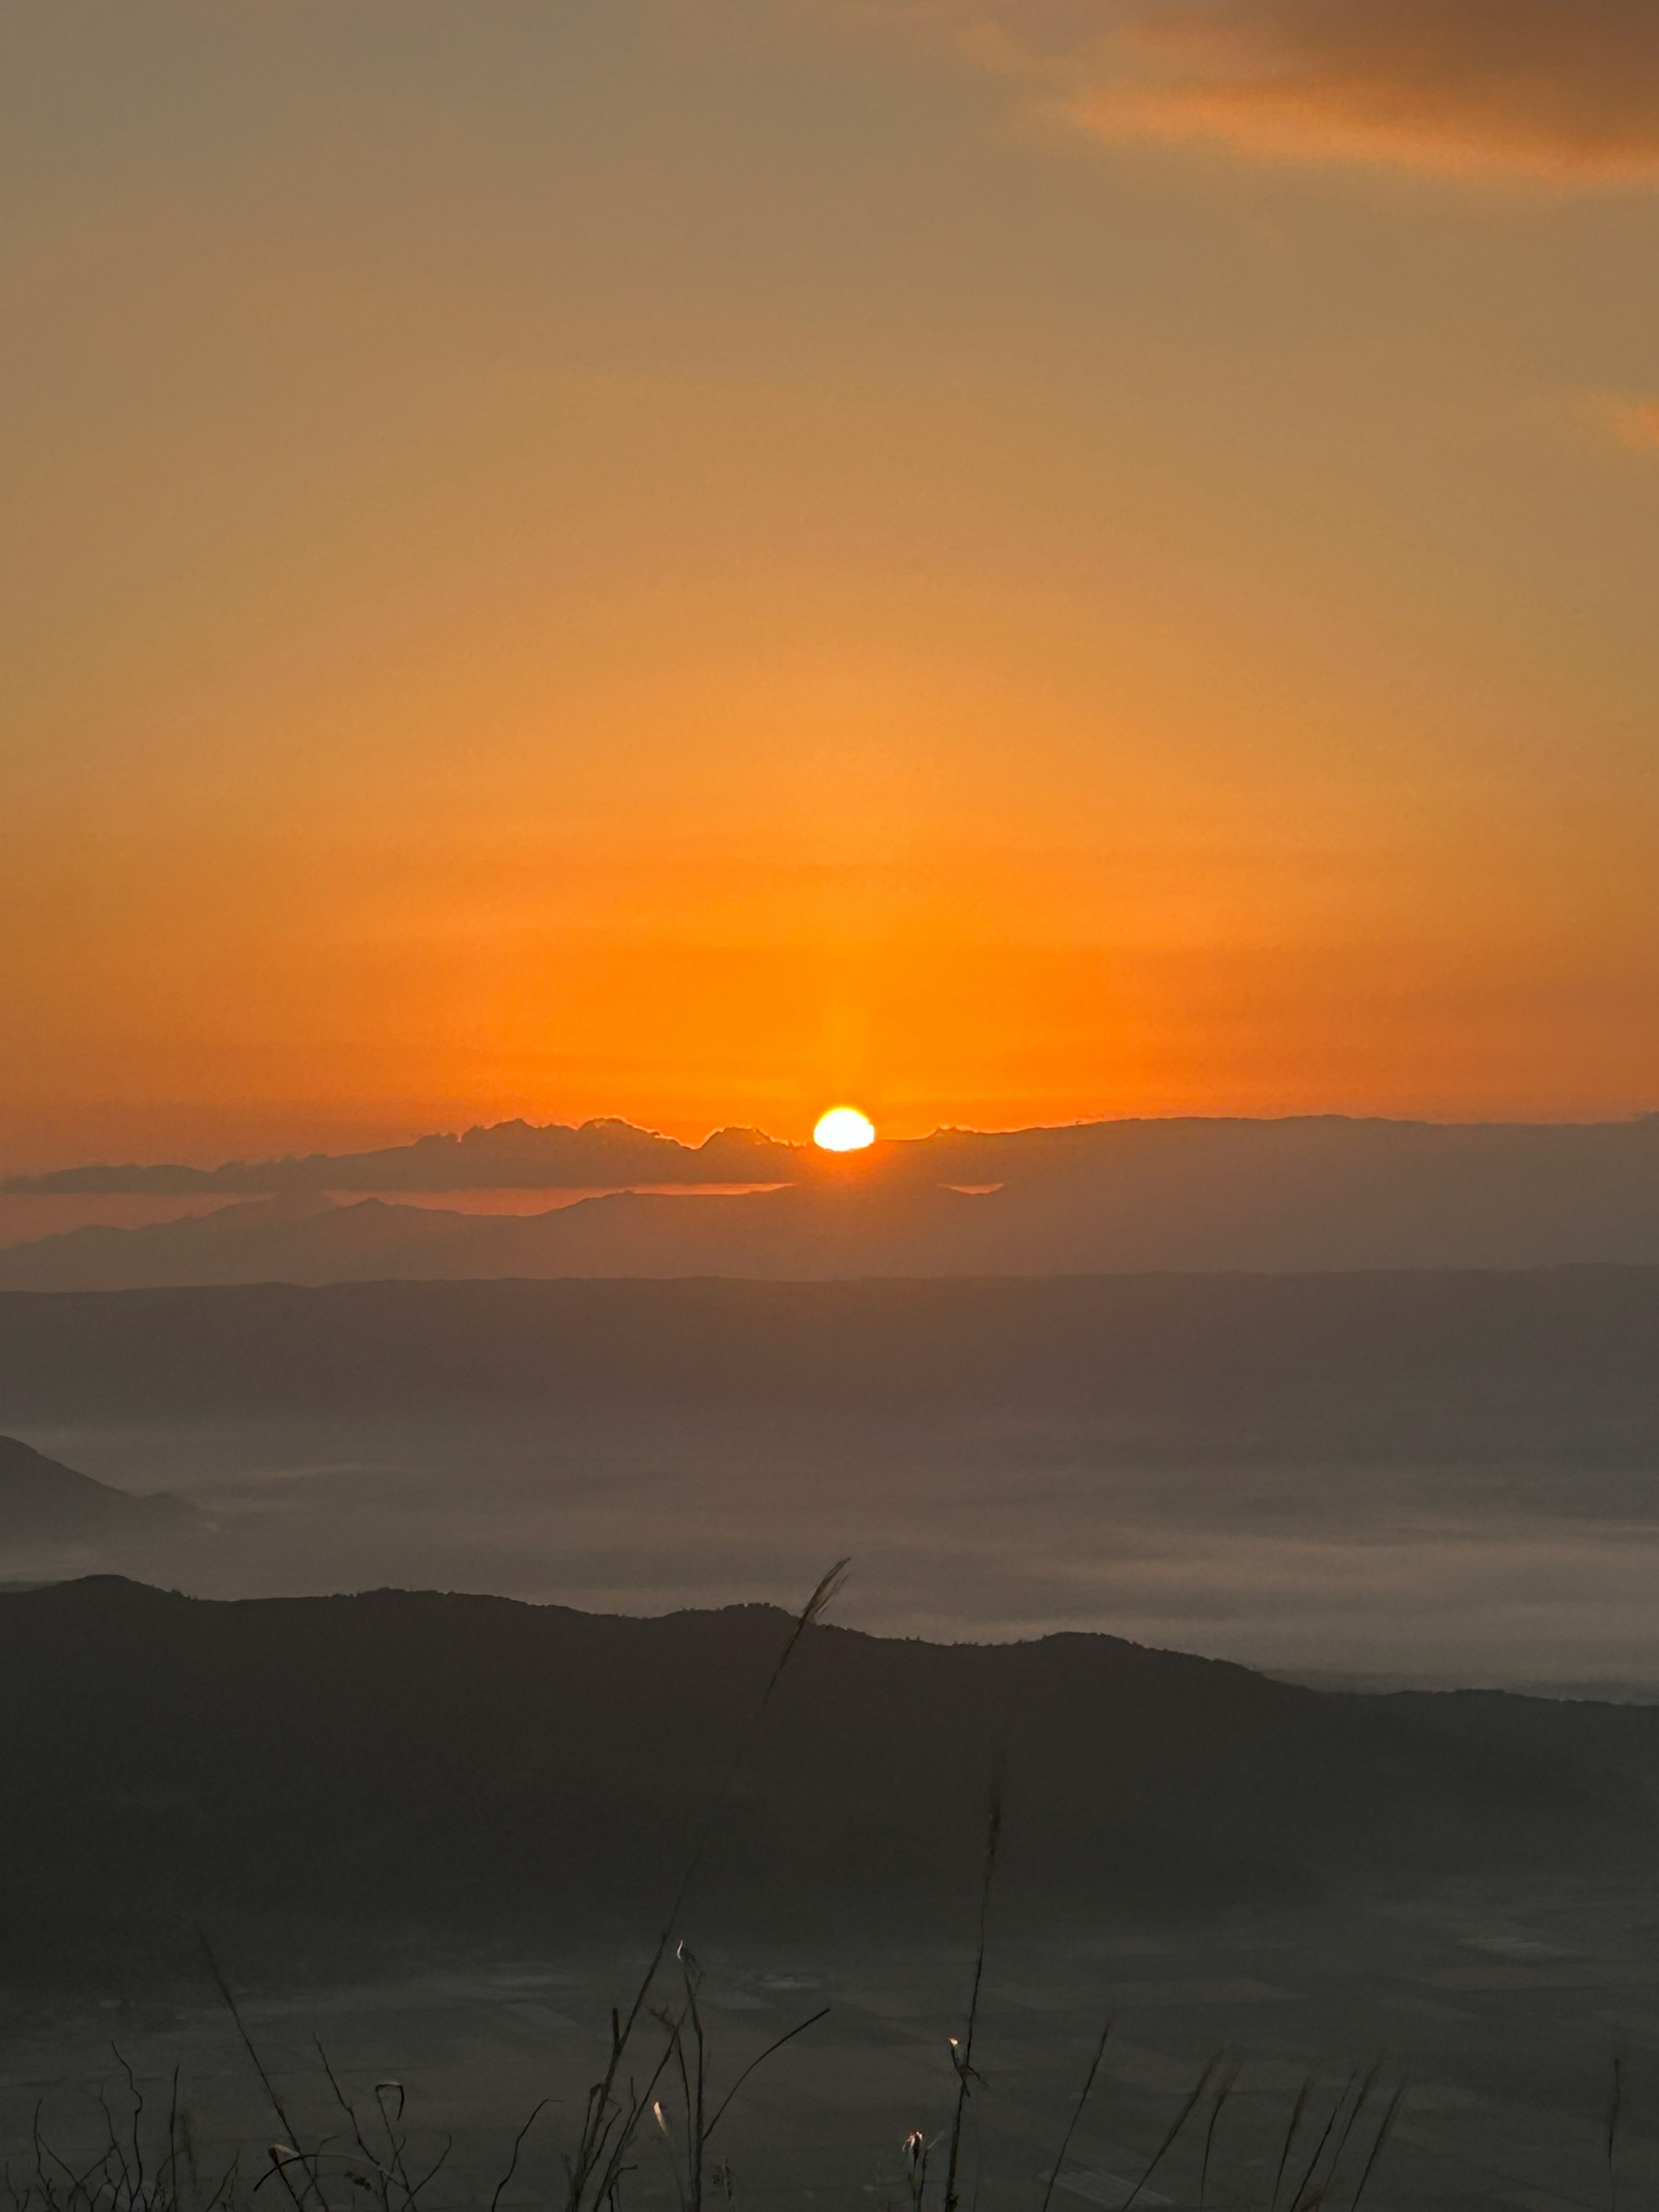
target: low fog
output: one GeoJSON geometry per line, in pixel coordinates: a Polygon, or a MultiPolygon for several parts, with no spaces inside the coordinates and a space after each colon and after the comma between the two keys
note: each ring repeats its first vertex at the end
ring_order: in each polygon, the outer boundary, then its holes
{"type": "Polygon", "coordinates": [[[9,1547],[3,1568],[12,1580],[108,1569],[213,1596],[314,1594],[385,1585],[465,1589],[639,1613],[757,1599],[793,1603],[830,1559],[850,1551],[858,1567],[839,1617],[878,1632],[978,1641],[1085,1628],[1327,1680],[1559,1686],[1659,1696],[1659,1632],[1652,1603],[1659,1553],[1659,1498],[1644,1468],[1528,1461],[1520,1452],[1478,1462],[1198,1455],[1177,1436],[1158,1447],[1078,1427],[649,1414],[574,1417],[503,1407],[400,1418],[383,1413],[31,1427],[27,1439],[52,1456],[124,1490],[172,1492],[198,1510],[194,1528],[112,1543],[9,1547]]]}

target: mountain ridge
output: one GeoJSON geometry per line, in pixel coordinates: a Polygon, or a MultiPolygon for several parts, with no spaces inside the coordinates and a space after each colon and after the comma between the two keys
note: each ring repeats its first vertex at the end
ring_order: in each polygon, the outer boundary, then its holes
{"type": "Polygon", "coordinates": [[[540,1212],[488,1213],[395,1203],[395,1192],[337,1204],[313,1181],[209,1213],[131,1228],[87,1225],[0,1250],[0,1288],[84,1290],[270,1279],[315,1283],[378,1279],[741,1276],[785,1280],[898,1276],[1381,1269],[1659,1263],[1659,1116],[1624,1123],[1573,1125],[1429,1125],[1311,1117],[1276,1121],[1103,1123],[998,1135],[952,1132],[835,1161],[795,1151],[788,1180],[733,1193],[735,1158],[722,1157],[719,1189],[671,1194],[623,1187],[540,1212]]]}
{"type": "Polygon", "coordinates": [[[1464,1154],[1484,1142],[1541,1160],[1566,1151],[1639,1151],[1659,1160],[1659,1111],[1610,1121],[1586,1122],[1451,1122],[1334,1114],[1273,1116],[1121,1116],[994,1131],[943,1126],[919,1138],[882,1139],[851,1161],[751,1127],[722,1127],[694,1146],[612,1115],[572,1125],[512,1121],[422,1135],[405,1144],[355,1153],[294,1155],[202,1168],[180,1163],[92,1163],[0,1180],[4,1193],[251,1194],[306,1188],[362,1191],[623,1188],[637,1183],[761,1182],[881,1170],[946,1182],[992,1181],[1073,1164],[1092,1151],[1127,1148],[1139,1153],[1195,1140],[1262,1145],[1378,1135],[1419,1149],[1464,1154]]]}
{"type": "MultiPolygon", "coordinates": [[[[659,1898],[683,1860],[687,1826],[713,1799],[788,1633],[787,1616],[763,1606],[633,1618],[453,1594],[384,1590],[329,1598],[202,1601],[106,1577],[0,1596],[0,1759],[14,1782],[0,1830],[0,1875],[17,1905],[7,1939],[16,1951],[83,1922],[187,1925],[204,1912],[299,1911],[451,1920],[541,1904],[581,1911],[659,1898]]],[[[1079,1633],[1012,1644],[933,1644],[821,1625],[802,1644],[714,1832],[708,1892],[748,1907],[862,1897],[947,1904],[971,1894],[981,1852],[987,1776],[1006,1770],[1005,1881],[1109,1901],[1178,1899],[1188,1906],[1472,1873],[1642,1866],[1655,1844],[1659,1713],[1638,1707],[1556,1707],[1519,1698],[1363,1697],[1295,1687],[1227,1663],[1079,1633]]]]}

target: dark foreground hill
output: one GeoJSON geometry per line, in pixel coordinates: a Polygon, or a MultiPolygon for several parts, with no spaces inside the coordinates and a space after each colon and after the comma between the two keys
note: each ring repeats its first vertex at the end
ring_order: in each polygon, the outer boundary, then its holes
{"type": "MultiPolygon", "coordinates": [[[[784,1615],[760,1607],[639,1620],[428,1592],[220,1604],[104,1577],[0,1598],[0,1893],[12,1969],[42,1973],[132,1951],[176,1952],[193,1923],[264,1916],[365,1929],[512,1926],[528,1912],[574,1915],[660,1900],[681,1864],[788,1630],[784,1615]]],[[[1362,1698],[1302,1690],[1234,1667],[1086,1635],[1001,1647],[925,1645],[821,1627],[808,1633],[715,1832],[703,1897],[755,1913],[882,1899],[953,1914],[973,1888],[988,1774],[1006,1767],[1006,1879],[1012,1894],[1082,1893],[1098,1903],[1189,1908],[1366,1883],[1407,1887],[1447,1873],[1609,1875],[1644,1866],[1655,1844],[1659,1712],[1493,1697],[1362,1698]]]]}
{"type": "Polygon", "coordinates": [[[1166,1276],[815,1284],[720,1281],[391,1283],[302,1288],[272,1285],[113,1294],[0,1294],[0,1421],[15,1427],[108,1419],[457,1407],[800,1415],[1082,1422],[1247,1455],[1256,1447],[1367,1453],[1405,1449],[1522,1463],[1551,1455],[1650,1467],[1659,1447],[1659,1268],[1287,1276],[1166,1276]]]}

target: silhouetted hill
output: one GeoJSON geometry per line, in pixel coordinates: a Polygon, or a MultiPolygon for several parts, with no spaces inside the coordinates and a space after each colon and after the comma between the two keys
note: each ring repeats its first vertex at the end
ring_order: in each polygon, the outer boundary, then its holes
{"type": "Polygon", "coordinates": [[[477,1215],[367,1200],[342,1206],[301,1194],[137,1229],[85,1227],[0,1252],[0,1288],[92,1289],[274,1280],[308,1283],[400,1279],[731,1276],[811,1279],[900,1272],[963,1273],[977,1249],[965,1217],[988,1201],[941,1189],[878,1188],[830,1192],[792,1189],[736,1195],[676,1196],[626,1192],[598,1196],[532,1217],[477,1215]]]}
{"type": "MultiPolygon", "coordinates": [[[[40,1960],[85,1923],[125,1941],[214,1911],[338,1914],[382,1923],[430,1917],[483,1924],[539,1899],[572,1909],[661,1899],[782,1644],[786,1617],[763,1607],[635,1620],[482,1598],[383,1591],[353,1597],[214,1603],[101,1578],[0,1598],[0,1872],[15,1952],[40,1960]]],[[[1406,1882],[1450,1871],[1632,1867],[1653,1846],[1659,1712],[1484,1700],[1336,1696],[1275,1682],[1237,1668],[1088,1635],[992,1648],[885,1641],[829,1626],[809,1633],[718,1833],[710,1888],[755,1905],[827,1896],[907,1898],[952,1906],[973,1885],[988,1774],[1006,1760],[1008,1883],[1193,1905],[1356,1881],[1406,1882]]]]}
{"type": "Polygon", "coordinates": [[[83,1169],[12,1183],[14,1190],[277,1193],[285,1200],[143,1229],[83,1228],[0,1253],[0,1286],[48,1289],[266,1279],[317,1281],[407,1277],[732,1274],[793,1279],[839,1276],[1529,1266],[1563,1263],[1659,1263],[1659,1115],[1591,1126],[1442,1125],[1322,1118],[1122,1121],[1006,1133],[941,1132],[841,1160],[747,1132],[720,1132],[694,1151],[618,1122],[542,1130],[515,1123],[380,1153],[216,1169],[83,1169]],[[671,1182],[784,1183],[739,1194],[663,1195],[624,1189],[530,1218],[442,1212],[380,1202],[329,1206],[325,1190],[580,1187],[671,1182]]]}
{"type": "Polygon", "coordinates": [[[0,1435],[0,1546],[51,1544],[108,1539],[181,1527],[194,1517],[182,1502],[163,1495],[139,1497],[99,1482],[49,1458],[15,1438],[0,1435]]]}
{"type": "Polygon", "coordinates": [[[12,1425],[178,1414],[453,1406],[649,1409],[1082,1421],[1224,1446],[1231,1455],[1294,1446],[1363,1453],[1426,1441],[1437,1460],[1498,1455],[1513,1465],[1553,1455],[1650,1464],[1659,1444],[1659,1269],[1583,1269],[1518,1272],[796,1283],[726,1281],[404,1283],[0,1297],[0,1419],[12,1425]]]}

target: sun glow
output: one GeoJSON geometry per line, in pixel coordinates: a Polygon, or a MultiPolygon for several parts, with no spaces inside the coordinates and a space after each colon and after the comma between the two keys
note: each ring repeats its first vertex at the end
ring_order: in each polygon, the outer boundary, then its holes
{"type": "Polygon", "coordinates": [[[845,1105],[829,1109],[817,1121],[813,1131],[813,1142],[821,1148],[834,1152],[850,1152],[871,1146],[876,1135],[874,1125],[860,1111],[845,1105]]]}

